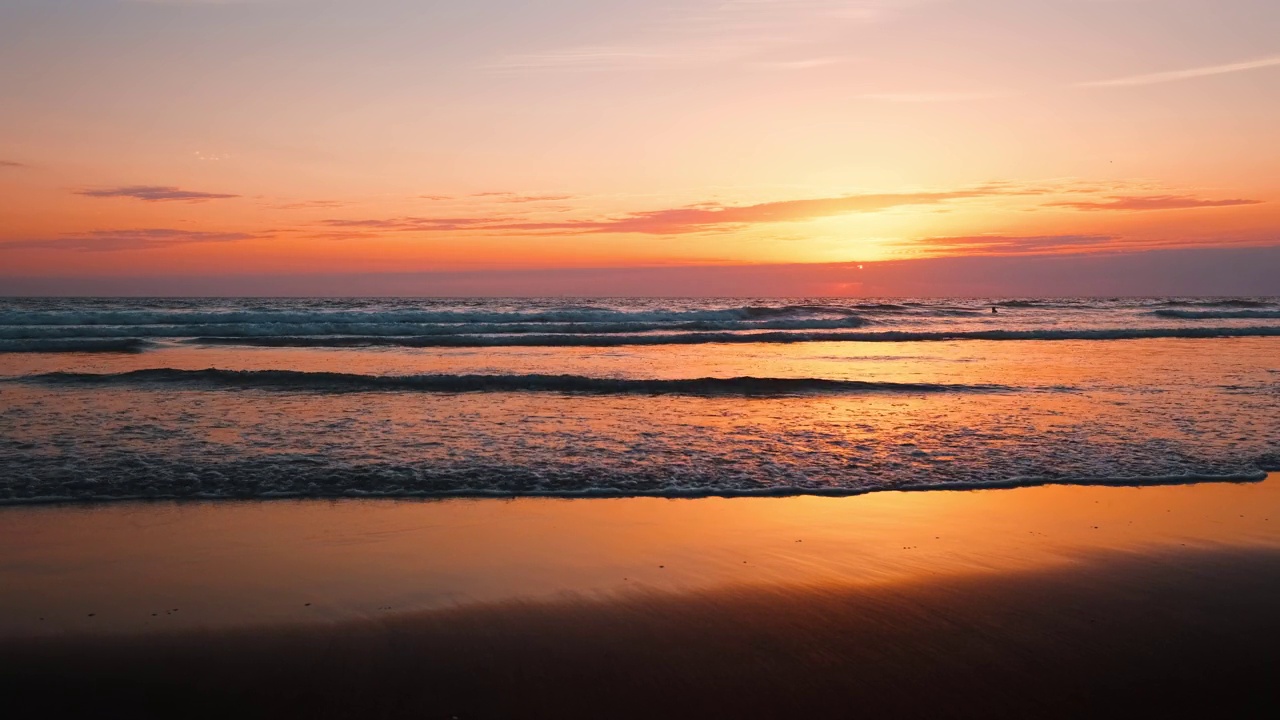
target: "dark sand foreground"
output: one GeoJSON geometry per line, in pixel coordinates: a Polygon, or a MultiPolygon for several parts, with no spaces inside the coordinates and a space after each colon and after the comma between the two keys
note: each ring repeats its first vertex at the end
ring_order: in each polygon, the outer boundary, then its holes
{"type": "Polygon", "coordinates": [[[717,718],[896,717],[1272,716],[1280,705],[1280,483],[1267,482],[1151,488],[1051,488],[963,493],[891,493],[855,498],[385,503],[271,503],[0,509],[0,701],[7,712],[107,717],[717,718]]]}
{"type": "Polygon", "coordinates": [[[743,588],[688,594],[642,594],[610,600],[494,604],[304,627],[118,637],[29,639],[5,644],[2,694],[8,707],[96,715],[492,718],[701,717],[1078,717],[1086,715],[1196,713],[1211,717],[1270,714],[1280,697],[1275,675],[1280,666],[1280,553],[1191,551],[1153,556],[1099,556],[1069,569],[910,582],[860,588],[812,587],[743,588]]]}

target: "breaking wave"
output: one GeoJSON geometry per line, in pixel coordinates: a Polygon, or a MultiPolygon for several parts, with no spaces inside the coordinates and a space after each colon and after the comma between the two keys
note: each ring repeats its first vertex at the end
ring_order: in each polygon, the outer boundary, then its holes
{"type": "Polygon", "coordinates": [[[1179,299],[1163,301],[1160,305],[1171,307],[1217,307],[1240,308],[1258,308],[1273,307],[1278,304],[1274,301],[1268,300],[1240,299],[1203,299],[1193,300],[1179,299]]]}
{"type": "Polygon", "coordinates": [[[138,338],[129,337],[116,339],[81,338],[55,339],[0,339],[0,353],[139,353],[148,349],[151,345],[148,341],[138,338]]]}
{"type": "Polygon", "coordinates": [[[23,381],[56,384],[108,385],[116,384],[180,386],[202,388],[329,392],[408,391],[444,393],[505,392],[539,392],[595,394],[772,396],[802,394],[987,392],[1013,392],[1014,388],[1000,385],[875,382],[806,378],[747,377],[679,379],[632,379],[540,374],[474,374],[372,375],[330,372],[311,372],[287,370],[228,370],[218,369],[192,370],[158,368],[116,373],[77,373],[57,372],[25,377],[23,381]]]}
{"type": "Polygon", "coordinates": [[[792,305],[752,305],[715,309],[668,310],[619,310],[573,306],[531,311],[490,311],[394,309],[368,310],[345,309],[188,311],[155,309],[137,310],[31,310],[0,312],[0,326],[131,326],[278,325],[282,324],[353,325],[400,324],[557,323],[664,323],[696,321],[738,321],[809,316],[852,317],[857,315],[857,309],[835,305],[796,304],[792,305]]]}
{"type": "Polygon", "coordinates": [[[1210,473],[1198,472],[1148,476],[1030,476],[1004,479],[930,482],[920,481],[889,485],[814,486],[810,485],[728,485],[709,477],[677,485],[654,477],[617,477],[603,480],[596,469],[554,475],[531,473],[525,468],[477,468],[468,473],[436,473],[413,466],[330,466],[286,458],[199,468],[133,461],[105,473],[123,479],[112,483],[90,482],[78,477],[59,478],[56,471],[66,468],[50,468],[48,485],[41,494],[27,494],[0,487],[0,506],[162,500],[381,499],[507,498],[530,497],[575,498],[657,497],[674,499],[716,497],[785,497],[804,496],[849,497],[885,491],[963,491],[1010,489],[1051,485],[1138,487],[1208,483],[1251,483],[1265,480],[1266,472],[1257,469],[1210,473]]]}
{"type": "Polygon", "coordinates": [[[783,319],[754,321],[728,320],[699,320],[676,322],[508,323],[452,323],[446,324],[325,322],[311,323],[239,323],[187,325],[162,325],[0,326],[0,339],[38,339],[131,337],[176,338],[190,337],[194,334],[215,334],[221,337],[305,336],[433,336],[509,334],[611,334],[662,331],[702,332],[715,331],[836,329],[861,328],[867,321],[851,316],[840,318],[783,319]]]}
{"type": "Polygon", "coordinates": [[[1189,319],[1280,319],[1280,310],[1210,310],[1206,311],[1192,310],[1158,309],[1151,313],[1156,316],[1168,318],[1189,319]]]}
{"type": "Polygon", "coordinates": [[[209,345],[240,345],[262,347],[453,347],[568,346],[596,347],[725,343],[892,342],[971,340],[1007,341],[1024,340],[1114,340],[1168,338],[1280,337],[1280,325],[1259,327],[1071,329],[944,331],[812,332],[693,333],[634,335],[568,335],[556,334],[497,336],[468,335],[454,336],[404,336],[386,337],[354,336],[282,336],[243,338],[237,337],[203,337],[191,339],[191,343],[209,345]]]}

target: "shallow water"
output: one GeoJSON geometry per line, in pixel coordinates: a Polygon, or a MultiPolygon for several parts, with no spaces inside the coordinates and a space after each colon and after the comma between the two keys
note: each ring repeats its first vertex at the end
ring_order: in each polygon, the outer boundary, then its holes
{"type": "Polygon", "coordinates": [[[886,489],[1094,482],[1145,484],[1210,479],[1256,480],[1280,462],[1280,303],[1268,298],[1201,299],[1090,300],[560,300],[3,300],[0,307],[0,502],[301,496],[854,494],[886,489]]]}

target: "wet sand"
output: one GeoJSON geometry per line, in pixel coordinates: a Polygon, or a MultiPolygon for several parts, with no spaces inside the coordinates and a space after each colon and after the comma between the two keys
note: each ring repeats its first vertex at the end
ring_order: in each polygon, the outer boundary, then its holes
{"type": "Polygon", "coordinates": [[[117,637],[83,636],[34,639],[6,644],[3,690],[10,707],[136,716],[482,717],[1065,717],[1092,714],[1198,712],[1213,716],[1275,710],[1274,672],[1280,629],[1274,603],[1280,596],[1280,553],[1191,551],[1172,555],[1096,557],[1069,570],[1035,571],[864,587],[748,587],[683,594],[641,593],[608,600],[516,601],[318,625],[117,637]]]}
{"type": "Polygon", "coordinates": [[[0,691],[12,707],[127,715],[393,717],[631,717],[1078,716],[1088,713],[1269,713],[1280,698],[1272,678],[1280,645],[1280,548],[1275,476],[1264,482],[1153,488],[1054,488],[954,493],[890,493],[854,498],[388,503],[267,503],[4,509],[0,517],[7,555],[0,563],[0,691]]]}

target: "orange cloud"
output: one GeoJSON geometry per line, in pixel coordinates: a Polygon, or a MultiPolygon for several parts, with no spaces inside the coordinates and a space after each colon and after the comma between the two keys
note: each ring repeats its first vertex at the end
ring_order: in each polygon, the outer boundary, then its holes
{"type": "Polygon", "coordinates": [[[310,200],[287,203],[271,206],[276,209],[288,210],[303,209],[328,208],[344,207],[351,203],[337,200],[310,200]]]}
{"type": "Polygon", "coordinates": [[[1118,211],[1139,211],[1168,210],[1249,205],[1260,204],[1264,201],[1247,199],[1233,199],[1213,200],[1197,198],[1192,196],[1159,195],[1149,196],[1119,196],[1110,196],[1106,201],[1083,201],[1048,203],[1048,207],[1063,207],[1087,211],[1113,210],[1118,211]]]}
{"type": "Polygon", "coordinates": [[[215,199],[224,199],[240,197],[237,195],[183,190],[172,186],[123,186],[112,188],[81,190],[76,193],[87,197],[104,198],[126,197],[152,202],[166,202],[170,201],[193,202],[202,202],[215,199]]]}
{"type": "Polygon", "coordinates": [[[888,194],[864,194],[825,198],[770,202],[744,206],[693,206],[640,212],[602,221],[573,221],[550,223],[515,223],[497,226],[496,229],[541,231],[546,230],[561,230],[583,233],[637,233],[661,235],[671,235],[731,229],[752,224],[795,222],[854,213],[876,212],[902,206],[938,204],[951,200],[979,197],[999,193],[989,189],[960,191],[888,194]]]}
{"type": "Polygon", "coordinates": [[[251,239],[259,236],[245,233],[206,232],[171,229],[135,229],[131,230],[102,230],[58,237],[11,241],[0,243],[0,250],[29,249],[64,250],[86,252],[106,252],[155,249],[198,243],[230,242],[251,239]]]}
{"type": "Polygon", "coordinates": [[[333,228],[359,230],[400,232],[413,231],[448,231],[483,228],[492,226],[492,223],[507,219],[502,217],[488,218],[462,217],[448,218],[432,218],[408,216],[386,219],[332,219],[321,221],[322,225],[333,228]]]}
{"type": "Polygon", "coordinates": [[[1275,230],[1205,234],[1176,234],[1150,233],[1130,236],[1114,234],[1061,234],[1014,236],[1001,234],[958,236],[930,237],[893,243],[896,247],[911,248],[921,257],[966,256],[979,257],[988,256],[1094,254],[1132,253],[1150,250],[1166,250],[1196,248],[1259,247],[1276,246],[1280,239],[1275,230]]]}
{"type": "Polygon", "coordinates": [[[502,199],[500,202],[515,203],[548,202],[570,200],[576,196],[570,195],[542,194],[544,195],[511,195],[502,199]]]}
{"type": "MultiPolygon", "coordinates": [[[[512,233],[616,234],[623,233],[675,235],[705,232],[721,232],[755,224],[804,221],[847,214],[876,212],[898,207],[939,204],[953,200],[1023,193],[996,184],[975,189],[955,191],[883,194],[860,194],[826,198],[779,201],[740,206],[726,206],[713,203],[703,203],[675,208],[638,212],[600,220],[578,220],[514,222],[510,217],[464,217],[442,218],[404,217],[385,219],[345,220],[339,219],[323,221],[328,227],[402,231],[438,231],[479,230],[512,233]]],[[[519,196],[541,199],[564,199],[557,196],[519,196]]],[[[478,196],[508,196],[510,193],[482,193],[478,196]]]]}
{"type": "Polygon", "coordinates": [[[965,254],[987,254],[991,255],[1078,252],[1083,252],[1116,242],[1120,238],[1110,235],[1089,235],[1064,234],[1058,235],[1018,236],[984,235],[944,237],[933,237],[901,244],[924,247],[933,250],[963,250],[965,254]]]}
{"type": "MultiPolygon", "coordinates": [[[[518,203],[552,201],[560,201],[574,199],[575,195],[563,194],[524,194],[507,191],[489,191],[470,194],[470,197],[481,198],[495,198],[498,202],[511,203],[518,203]]],[[[441,196],[421,196],[430,199],[449,199],[441,196]]]]}

